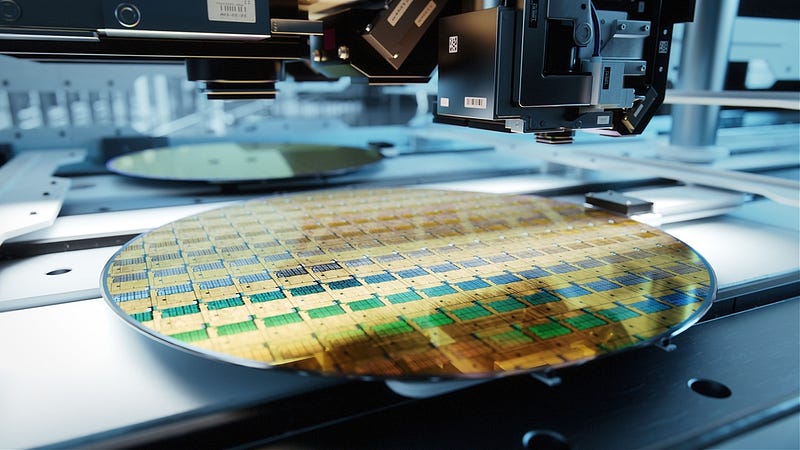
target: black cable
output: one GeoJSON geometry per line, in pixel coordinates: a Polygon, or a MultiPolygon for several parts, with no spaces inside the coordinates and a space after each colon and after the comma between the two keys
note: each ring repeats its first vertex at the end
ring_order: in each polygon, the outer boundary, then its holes
{"type": "Polygon", "coordinates": [[[591,13],[594,31],[594,47],[593,56],[600,56],[600,37],[601,33],[600,30],[600,25],[596,9],[593,2],[590,2],[591,8],[591,13]]]}

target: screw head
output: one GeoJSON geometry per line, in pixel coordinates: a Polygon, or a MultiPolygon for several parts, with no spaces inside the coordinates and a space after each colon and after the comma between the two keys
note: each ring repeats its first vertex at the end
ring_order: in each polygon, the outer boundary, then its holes
{"type": "Polygon", "coordinates": [[[139,25],[141,18],[141,14],[137,6],[129,3],[120,3],[116,8],[114,14],[119,24],[126,28],[133,28],[139,25]]]}
{"type": "Polygon", "coordinates": [[[2,0],[0,3],[0,21],[5,22],[14,22],[18,20],[22,15],[22,11],[19,5],[15,1],[11,0],[2,0]]]}

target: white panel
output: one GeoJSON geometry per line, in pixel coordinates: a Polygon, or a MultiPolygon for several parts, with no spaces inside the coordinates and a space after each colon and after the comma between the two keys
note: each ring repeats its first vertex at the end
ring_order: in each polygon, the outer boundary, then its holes
{"type": "Polygon", "coordinates": [[[51,226],[58,214],[71,182],[69,179],[55,177],[51,176],[60,165],[79,162],[85,157],[85,150],[50,150],[46,151],[27,152],[17,156],[0,168],[0,231],[0,245],[8,238],[51,226]]]}
{"type": "Polygon", "coordinates": [[[24,448],[44,445],[206,407],[240,404],[294,395],[333,384],[333,380],[228,365],[201,358],[158,343],[138,333],[116,316],[101,299],[10,312],[0,313],[0,442],[0,448],[24,448]]]}
{"type": "Polygon", "coordinates": [[[95,249],[47,254],[23,259],[0,262],[0,311],[4,311],[100,297],[100,276],[104,265],[119,247],[107,247],[95,249]]]}

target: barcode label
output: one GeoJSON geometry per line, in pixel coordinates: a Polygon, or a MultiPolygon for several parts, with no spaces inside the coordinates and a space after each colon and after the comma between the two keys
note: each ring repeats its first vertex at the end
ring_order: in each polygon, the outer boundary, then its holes
{"type": "Polygon", "coordinates": [[[412,4],[413,0],[399,0],[396,6],[387,19],[387,21],[390,25],[394,27],[399,21],[405,13],[411,4],[412,4]]]}
{"type": "Polygon", "coordinates": [[[482,97],[464,97],[464,107],[467,108],[482,109],[486,109],[487,105],[487,99],[482,97]]]}
{"type": "Polygon", "coordinates": [[[448,52],[452,54],[457,53],[458,53],[458,37],[457,35],[455,36],[449,36],[448,43],[448,52]]]}
{"type": "Polygon", "coordinates": [[[208,16],[209,21],[248,23],[256,23],[256,13],[255,0],[207,0],[208,16]]]}

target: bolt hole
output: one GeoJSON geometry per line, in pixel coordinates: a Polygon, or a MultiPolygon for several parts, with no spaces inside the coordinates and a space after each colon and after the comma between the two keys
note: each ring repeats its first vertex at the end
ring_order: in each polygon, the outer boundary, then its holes
{"type": "Polygon", "coordinates": [[[48,192],[43,192],[43,193],[42,195],[46,197],[50,195],[50,193],[48,192]]]}
{"type": "Polygon", "coordinates": [[[31,215],[36,215],[39,213],[36,211],[32,211],[28,214],[31,215]]]}
{"type": "Polygon", "coordinates": [[[98,212],[108,212],[112,210],[110,209],[112,208],[108,207],[103,206],[105,207],[100,207],[98,208],[98,212]]]}
{"type": "Polygon", "coordinates": [[[531,450],[569,450],[570,446],[567,442],[565,437],[559,433],[548,430],[533,430],[528,432],[523,436],[522,441],[524,448],[531,450]]]}
{"type": "Polygon", "coordinates": [[[687,385],[696,393],[709,397],[722,399],[730,397],[732,393],[731,389],[719,382],[708,379],[699,379],[693,378],[688,381],[687,385]]]}
{"type": "Polygon", "coordinates": [[[52,276],[65,274],[71,272],[71,268],[65,268],[61,269],[57,269],[46,273],[46,275],[52,276]]]}

